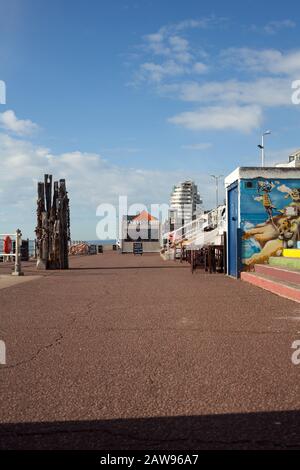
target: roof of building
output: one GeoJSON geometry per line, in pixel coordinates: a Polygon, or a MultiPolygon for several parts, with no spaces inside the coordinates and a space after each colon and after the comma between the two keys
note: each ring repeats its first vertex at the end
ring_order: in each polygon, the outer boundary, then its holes
{"type": "Polygon", "coordinates": [[[142,211],[142,212],[136,215],[128,215],[127,218],[128,221],[136,222],[151,221],[157,221],[158,219],[153,216],[145,210],[142,211]]]}
{"type": "Polygon", "coordinates": [[[296,150],[294,152],[290,153],[290,156],[295,156],[299,154],[300,153],[300,149],[296,150]]]}
{"type": "Polygon", "coordinates": [[[133,220],[136,221],[153,221],[158,220],[144,209],[141,213],[136,216],[133,220]]]}
{"type": "Polygon", "coordinates": [[[248,179],[259,178],[259,177],[268,179],[273,178],[283,178],[300,179],[300,169],[292,167],[238,167],[231,173],[225,178],[225,187],[229,186],[236,181],[240,179],[248,179]]]}

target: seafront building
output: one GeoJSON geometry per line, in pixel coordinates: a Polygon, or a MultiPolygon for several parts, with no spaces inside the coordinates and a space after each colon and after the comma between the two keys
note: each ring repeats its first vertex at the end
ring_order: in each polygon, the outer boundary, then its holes
{"type": "Polygon", "coordinates": [[[298,150],[289,155],[288,162],[280,163],[276,164],[276,167],[293,167],[295,168],[300,167],[300,149],[298,149],[298,150]]]}
{"type": "MultiPolygon", "coordinates": [[[[163,224],[161,233],[162,235],[161,244],[165,247],[171,240],[169,234],[184,239],[187,237],[190,230],[194,230],[198,225],[197,221],[200,221],[201,216],[204,214],[202,207],[201,209],[202,201],[197,186],[192,180],[185,180],[187,181],[180,182],[176,185],[174,185],[170,198],[168,217],[163,224]]],[[[172,243],[176,241],[172,238],[172,243]]],[[[203,222],[201,218],[201,226],[203,222]]]]}
{"type": "Polygon", "coordinates": [[[209,231],[214,229],[218,227],[223,220],[224,222],[226,211],[226,206],[227,205],[223,204],[209,211],[207,211],[203,214],[202,218],[205,219],[205,223],[203,225],[203,230],[205,231],[209,231]]]}
{"type": "Polygon", "coordinates": [[[146,211],[142,211],[140,214],[123,216],[122,223],[122,237],[120,241],[120,248],[122,253],[133,253],[133,246],[134,242],[138,241],[142,242],[144,252],[160,252],[160,224],[159,220],[146,211]]]}
{"type": "Polygon", "coordinates": [[[189,180],[178,183],[173,188],[170,199],[170,218],[175,226],[182,226],[196,218],[200,211],[200,206],[202,202],[197,186],[193,181],[189,180]]]}

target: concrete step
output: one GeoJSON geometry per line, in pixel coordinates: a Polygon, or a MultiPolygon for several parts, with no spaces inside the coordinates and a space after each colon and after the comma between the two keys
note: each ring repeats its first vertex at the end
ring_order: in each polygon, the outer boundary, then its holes
{"type": "Polygon", "coordinates": [[[294,270],[287,268],[278,267],[272,266],[265,264],[258,264],[254,265],[255,273],[262,274],[270,277],[274,279],[278,279],[282,281],[285,281],[290,282],[296,284],[300,286],[300,270],[294,270]]]}
{"type": "Polygon", "coordinates": [[[280,296],[300,303],[300,289],[299,285],[277,279],[272,278],[264,274],[246,272],[242,272],[241,277],[242,281],[248,282],[258,287],[262,288],[280,296]]]}
{"type": "Polygon", "coordinates": [[[300,260],[299,258],[289,257],[284,257],[278,256],[280,257],[270,257],[268,262],[270,266],[276,266],[286,268],[290,268],[296,270],[300,270],[300,260]]]}

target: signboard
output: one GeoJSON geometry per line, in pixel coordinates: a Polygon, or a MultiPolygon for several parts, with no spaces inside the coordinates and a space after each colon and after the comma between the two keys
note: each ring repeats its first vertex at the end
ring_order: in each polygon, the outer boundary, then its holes
{"type": "Polygon", "coordinates": [[[141,242],[134,242],[133,245],[133,254],[136,255],[142,255],[143,253],[143,243],[141,242]]]}

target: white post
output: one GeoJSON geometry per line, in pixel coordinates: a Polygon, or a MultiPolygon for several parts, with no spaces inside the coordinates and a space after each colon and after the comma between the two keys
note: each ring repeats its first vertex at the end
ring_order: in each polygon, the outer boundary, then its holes
{"type": "Polygon", "coordinates": [[[19,276],[25,275],[23,274],[21,267],[21,258],[20,254],[21,242],[21,238],[22,234],[20,230],[18,228],[16,232],[15,252],[15,267],[13,273],[12,271],[12,275],[19,276]]]}
{"type": "Polygon", "coordinates": [[[264,134],[262,135],[261,146],[261,166],[264,167],[264,134]]]}

